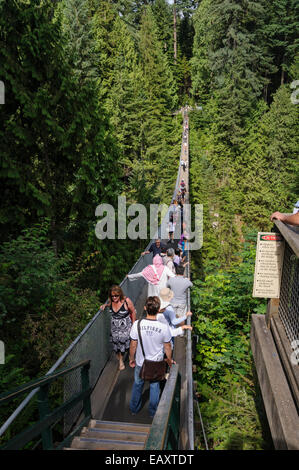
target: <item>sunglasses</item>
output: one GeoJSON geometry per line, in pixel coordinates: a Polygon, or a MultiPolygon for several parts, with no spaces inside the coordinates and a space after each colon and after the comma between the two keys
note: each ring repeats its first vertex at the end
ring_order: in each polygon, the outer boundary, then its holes
{"type": "Polygon", "coordinates": [[[121,295],[116,294],[115,295],[111,295],[111,297],[119,297],[121,295]]]}

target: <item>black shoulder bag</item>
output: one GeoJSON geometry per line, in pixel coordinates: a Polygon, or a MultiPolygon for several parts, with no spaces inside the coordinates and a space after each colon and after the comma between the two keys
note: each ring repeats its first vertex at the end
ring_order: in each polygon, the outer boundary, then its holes
{"type": "Polygon", "coordinates": [[[141,320],[139,320],[137,324],[138,335],[140,342],[140,344],[144,358],[144,362],[140,371],[140,378],[145,381],[156,382],[161,381],[165,379],[166,369],[166,364],[165,360],[161,361],[153,361],[146,359],[144,351],[140,327],[141,320]]]}

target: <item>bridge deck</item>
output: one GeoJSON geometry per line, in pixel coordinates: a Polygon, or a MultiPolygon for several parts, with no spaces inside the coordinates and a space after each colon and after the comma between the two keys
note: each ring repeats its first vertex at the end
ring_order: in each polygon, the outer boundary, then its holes
{"type": "MultiPolygon", "coordinates": [[[[128,354],[124,357],[126,368],[122,371],[118,371],[118,360],[113,352],[98,383],[95,388],[91,398],[94,419],[98,419],[121,422],[128,422],[144,424],[151,424],[152,420],[148,414],[149,394],[149,384],[145,382],[143,393],[143,403],[140,411],[137,415],[132,416],[129,409],[132,388],[134,380],[134,369],[130,368],[128,361],[128,354]]],[[[181,375],[184,376],[185,358],[186,349],[185,338],[175,338],[174,357],[180,368],[181,375]]],[[[172,244],[167,244],[167,240],[162,241],[170,247],[177,248],[177,243],[176,239],[172,244]]]]}

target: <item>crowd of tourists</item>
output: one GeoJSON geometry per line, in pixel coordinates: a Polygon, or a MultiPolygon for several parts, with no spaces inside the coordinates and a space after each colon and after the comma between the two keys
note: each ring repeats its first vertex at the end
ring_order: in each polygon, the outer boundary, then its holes
{"type": "Polygon", "coordinates": [[[145,359],[157,363],[164,363],[164,375],[158,380],[149,380],[150,388],[149,415],[153,417],[158,406],[160,394],[160,382],[164,379],[168,369],[174,363],[173,358],[174,338],[178,336],[184,336],[185,330],[192,330],[191,326],[186,324],[187,317],[193,315],[187,308],[187,290],[192,287],[192,282],[184,275],[185,271],[181,250],[165,247],[158,238],[151,247],[151,252],[156,253],[153,257],[152,262],[139,273],[127,275],[128,280],[132,281],[141,277],[147,282],[147,298],[144,308],[144,315],[137,321],[136,310],[130,298],[125,296],[119,285],[113,285],[110,289],[107,303],[100,308],[108,308],[111,315],[111,339],[113,348],[118,358],[120,371],[125,369],[124,354],[129,350],[129,366],[134,368],[134,381],[130,406],[131,413],[136,414],[140,410],[143,387],[145,380],[141,376],[141,371],[145,359]],[[143,342],[143,351],[141,346],[143,342]]]}

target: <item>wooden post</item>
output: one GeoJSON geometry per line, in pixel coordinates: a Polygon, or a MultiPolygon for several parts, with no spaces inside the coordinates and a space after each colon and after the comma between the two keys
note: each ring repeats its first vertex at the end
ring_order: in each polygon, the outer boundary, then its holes
{"type": "Polygon", "coordinates": [[[266,318],[265,316],[267,328],[270,329],[271,323],[271,319],[273,316],[278,314],[279,300],[279,298],[270,298],[272,299],[268,299],[267,307],[266,318]]]}

